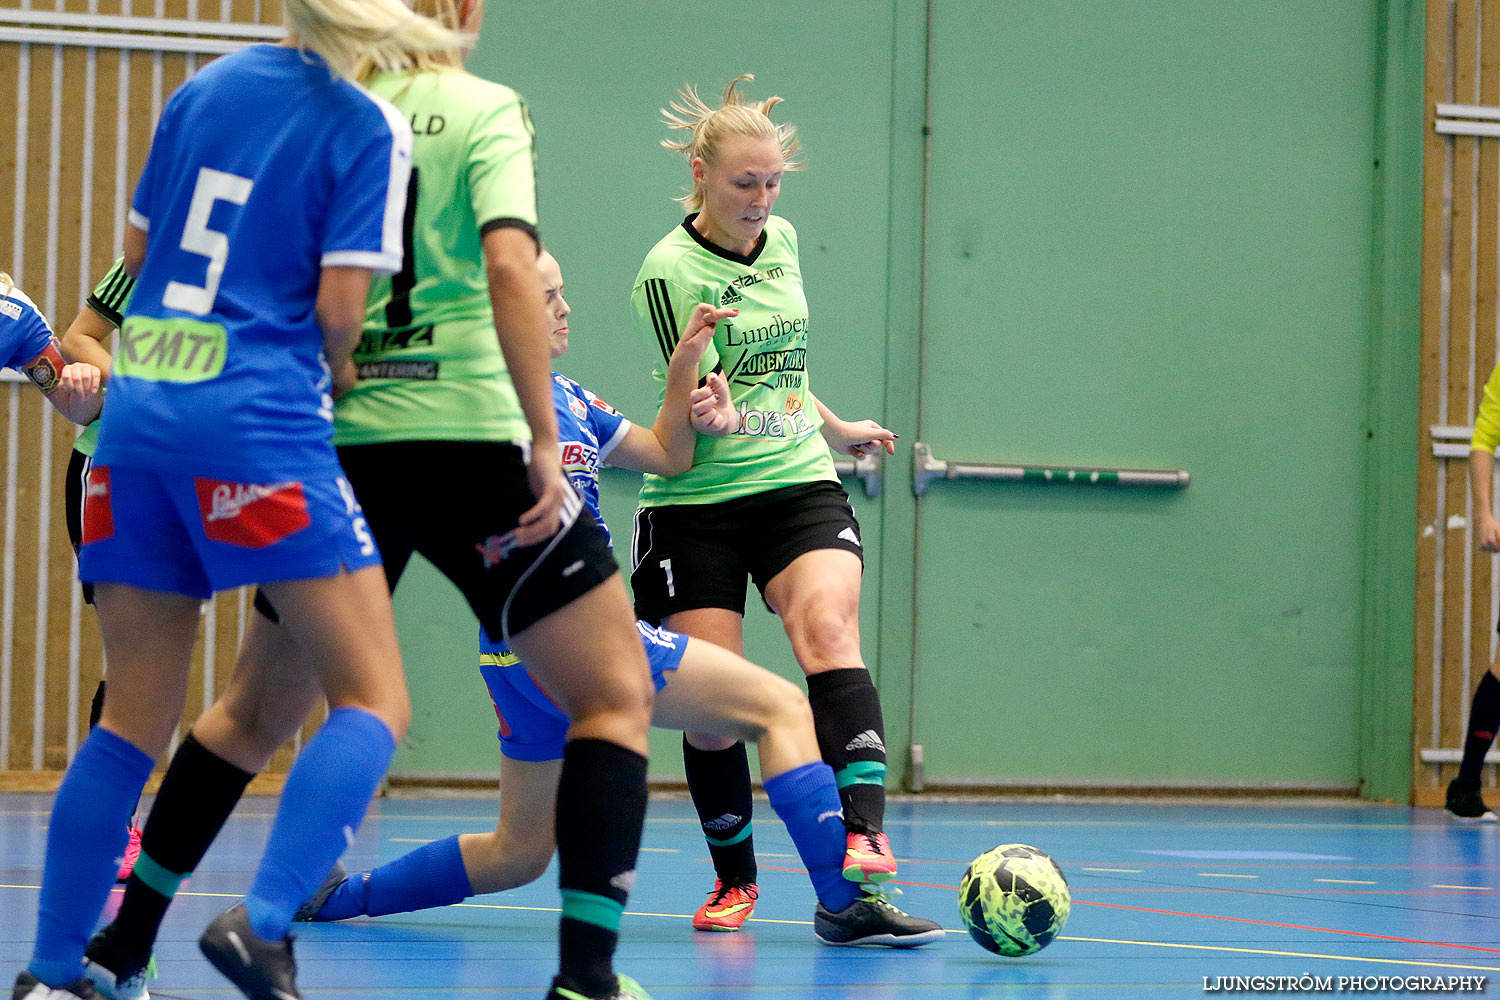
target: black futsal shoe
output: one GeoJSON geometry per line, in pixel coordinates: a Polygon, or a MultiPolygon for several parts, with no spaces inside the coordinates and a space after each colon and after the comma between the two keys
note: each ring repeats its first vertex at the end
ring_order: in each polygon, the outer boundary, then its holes
{"type": "Polygon", "coordinates": [[[814,928],[817,939],[823,944],[833,946],[879,946],[897,948],[914,948],[941,940],[946,932],[936,922],[909,915],[895,906],[882,895],[868,892],[843,910],[832,913],[819,903],[815,912],[814,928]]]}
{"type": "Polygon", "coordinates": [[[1496,822],[1497,815],[1487,807],[1481,795],[1479,781],[1463,782],[1456,778],[1447,787],[1445,807],[1449,813],[1458,818],[1473,819],[1489,822],[1496,822]]]}
{"type": "Polygon", "coordinates": [[[295,964],[290,936],[274,942],[261,939],[251,929],[246,906],[241,902],[226,910],[210,923],[199,940],[200,950],[213,966],[234,983],[249,1000],[302,1000],[295,983],[295,964]]]}

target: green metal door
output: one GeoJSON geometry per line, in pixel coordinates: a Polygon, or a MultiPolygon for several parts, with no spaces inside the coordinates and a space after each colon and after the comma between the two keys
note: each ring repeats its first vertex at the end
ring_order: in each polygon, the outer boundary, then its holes
{"type": "Polygon", "coordinates": [[[930,160],[920,437],[940,460],[1188,469],[1193,481],[1185,491],[939,481],[918,504],[916,675],[912,741],[922,748],[930,783],[1354,787],[1357,773],[1356,701],[1378,51],[1377,5],[1357,2],[1217,4],[1191,0],[958,3],[931,3],[930,160]]]}

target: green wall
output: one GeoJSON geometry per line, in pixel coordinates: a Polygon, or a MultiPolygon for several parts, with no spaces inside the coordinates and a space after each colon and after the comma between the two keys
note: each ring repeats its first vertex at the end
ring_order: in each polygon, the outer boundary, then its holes
{"type": "MultiPolygon", "coordinates": [[[[815,328],[810,347],[819,396],[844,415],[878,417],[903,435],[879,500],[854,499],[871,548],[862,613],[865,652],[883,690],[895,780],[913,737],[925,750],[928,782],[1356,787],[1384,797],[1404,795],[1409,721],[1421,68],[1420,6],[1401,3],[1004,2],[843,4],[773,0],[747,19],[737,7],[700,5],[687,32],[677,4],[595,5],[580,17],[496,4],[470,67],[526,94],[538,128],[543,238],[564,264],[574,349],[558,366],[640,421],[653,413],[646,358],[628,319],[627,293],[643,252],[676,220],[686,165],[659,146],[658,109],[684,81],[711,93],[739,71],[758,74],[750,93],[784,95],[780,117],[801,127],[809,171],[789,177],[778,211],[798,225],[815,328]],[[1131,494],[938,483],[922,501],[911,497],[911,441],[952,460],[1188,467],[1195,481],[1183,494],[1131,494]]],[[[486,773],[494,769],[493,716],[473,668],[472,626],[457,596],[420,565],[396,596],[416,715],[396,773],[486,773]]],[[[790,676],[796,671],[775,619],[757,607],[746,622],[750,657],[790,676]]],[[[635,477],[607,473],[604,512],[622,542],[628,535],[635,477]]],[[[675,735],[655,736],[652,775],[680,776],[675,735]]]]}

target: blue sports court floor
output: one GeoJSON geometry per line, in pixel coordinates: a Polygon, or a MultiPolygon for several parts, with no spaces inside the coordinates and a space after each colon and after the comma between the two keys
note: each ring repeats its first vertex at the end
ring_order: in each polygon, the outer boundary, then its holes
{"type": "MultiPolygon", "coordinates": [[[[756,917],[740,935],[695,935],[687,922],[713,878],[689,803],[658,797],[651,802],[637,887],[627,915],[618,967],[641,980],[658,1000],[763,1000],[776,997],[863,1000],[1201,996],[1232,976],[1332,977],[1361,981],[1364,993],[1410,993],[1423,977],[1486,977],[1487,993],[1500,990],[1500,835],[1496,825],[1453,823],[1439,810],[1357,805],[1230,805],[1063,802],[892,801],[887,828],[901,858],[902,907],[939,920],[953,931],[941,944],[916,952],[826,949],[811,936],[813,898],[784,831],[763,802],[757,804],[762,894],[756,917]],[[1072,883],[1074,907],[1062,937],[1037,956],[1007,960],[983,951],[961,932],[954,889],[969,859],[1006,841],[1029,843],[1054,855],[1072,883]]],[[[338,924],[301,926],[297,947],[301,987],[308,998],[541,997],[554,965],[555,875],[532,886],[449,909],[338,924]]],[[[165,924],[152,994],[163,999],[238,996],[197,954],[195,939],[205,923],[245,889],[269,827],[272,799],[248,799],[177,901],[165,924]]],[[[0,966],[11,976],[29,956],[50,796],[0,794],[0,966]]],[[[345,860],[356,871],[453,832],[488,829],[496,812],[491,799],[396,799],[378,801],[345,860]]]]}

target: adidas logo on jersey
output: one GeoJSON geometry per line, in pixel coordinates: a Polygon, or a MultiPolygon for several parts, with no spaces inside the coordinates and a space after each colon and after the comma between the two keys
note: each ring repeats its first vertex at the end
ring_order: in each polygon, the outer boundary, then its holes
{"type": "Polygon", "coordinates": [[[726,813],[715,819],[702,823],[702,828],[706,831],[723,831],[731,829],[740,823],[742,818],[732,813],[726,813]]]}
{"type": "Polygon", "coordinates": [[[726,306],[738,303],[742,301],[743,297],[737,293],[734,287],[730,285],[725,291],[721,297],[720,304],[726,306]]]}
{"type": "Polygon", "coordinates": [[[871,749],[878,750],[883,754],[887,751],[882,739],[874,730],[866,730],[857,735],[846,745],[845,750],[850,751],[861,749],[871,749]]]}
{"type": "Polygon", "coordinates": [[[862,548],[862,544],[857,533],[853,527],[847,527],[840,531],[837,537],[848,541],[857,546],[862,548]]]}

